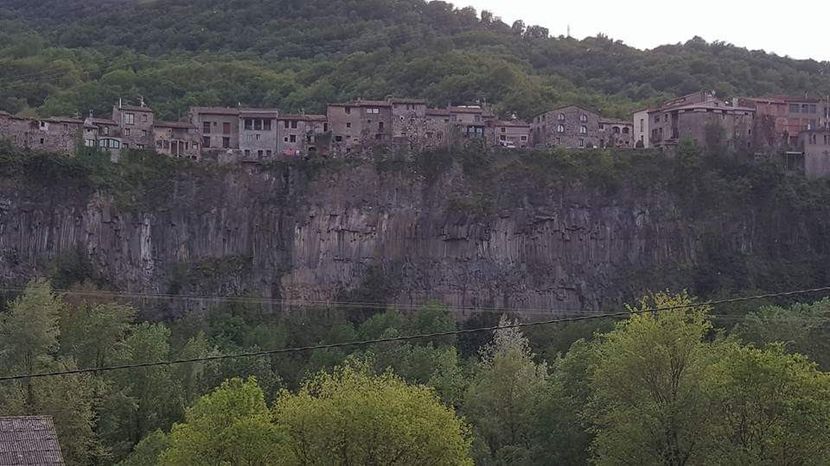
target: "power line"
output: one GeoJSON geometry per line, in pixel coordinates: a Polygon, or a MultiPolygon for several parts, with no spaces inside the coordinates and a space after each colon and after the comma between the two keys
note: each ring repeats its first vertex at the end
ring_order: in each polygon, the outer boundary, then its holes
{"type": "MultiPolygon", "coordinates": [[[[325,300],[286,300],[278,298],[238,296],[181,295],[158,293],[138,293],[97,290],[52,290],[56,293],[73,296],[101,297],[114,298],[166,300],[177,301],[175,300],[202,302],[225,302],[245,304],[272,304],[290,307],[304,306],[311,307],[317,306],[350,308],[357,309],[374,309],[383,310],[393,308],[405,310],[415,310],[422,309],[427,304],[405,304],[372,302],[325,300]]],[[[552,310],[548,308],[504,307],[490,307],[448,306],[451,311],[475,313],[479,312],[502,313],[512,313],[519,312],[527,314],[534,313],[544,315],[549,315],[554,312],[561,313],[574,313],[585,312],[581,309],[562,309],[552,310]]],[[[14,288],[4,287],[0,291],[17,292],[23,292],[26,288],[14,288]]]]}
{"type": "Polygon", "coordinates": [[[509,324],[458,330],[348,342],[305,346],[212,356],[100,367],[101,368],[87,368],[48,372],[24,374],[0,377],[0,382],[29,379],[133,369],[243,358],[268,356],[336,348],[365,346],[383,343],[408,341],[493,331],[511,328],[527,328],[562,323],[631,316],[641,314],[653,313],[707,306],[711,306],[762,299],[807,294],[830,291],[830,286],[817,288],[764,294],[718,300],[711,300],[706,302],[653,308],[585,316],[578,316],[542,321],[509,324]]]}

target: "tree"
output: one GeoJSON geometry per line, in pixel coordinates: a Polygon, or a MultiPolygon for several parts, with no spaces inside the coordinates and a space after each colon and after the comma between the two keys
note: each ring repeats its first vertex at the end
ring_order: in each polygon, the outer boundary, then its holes
{"type": "Polygon", "coordinates": [[[783,343],[788,350],[806,355],[819,364],[823,370],[830,370],[830,326],[827,319],[830,315],[830,299],[824,299],[814,303],[798,303],[786,308],[775,306],[766,306],[754,312],[750,312],[736,327],[735,331],[742,339],[760,346],[778,342],[783,343]]]}
{"type": "Polygon", "coordinates": [[[95,305],[84,304],[76,307],[69,307],[63,314],[61,321],[61,352],[71,355],[81,367],[102,367],[112,362],[113,358],[123,351],[123,345],[135,315],[135,310],[130,307],[112,303],[104,303],[95,305]]]}
{"type": "Polygon", "coordinates": [[[174,425],[169,437],[169,446],[160,456],[160,465],[251,465],[294,464],[287,442],[288,436],[271,421],[271,414],[266,404],[264,395],[253,377],[246,380],[235,378],[225,382],[217,389],[199,399],[193,407],[187,410],[184,423],[174,425]]]}
{"type": "MultiPolygon", "coordinates": [[[[26,379],[22,382],[13,382],[0,387],[0,403],[5,414],[29,415],[44,414],[53,416],[56,428],[67,462],[71,464],[85,464],[94,456],[101,453],[92,429],[94,422],[92,379],[86,375],[75,375],[67,377],[26,379]]],[[[21,296],[13,301],[9,312],[0,317],[0,372],[9,375],[21,373],[36,373],[42,371],[72,369],[76,368],[74,360],[58,358],[59,316],[64,307],[62,300],[53,294],[50,284],[43,280],[36,280],[29,283],[21,296]]]]}
{"type": "Polygon", "coordinates": [[[700,387],[712,351],[702,340],[712,327],[707,318],[708,306],[695,304],[687,294],[675,295],[657,294],[643,300],[631,311],[638,312],[601,337],[590,376],[593,399],[588,411],[596,436],[593,443],[594,460],[599,464],[619,464],[624,463],[676,465],[699,463],[712,421],[712,414],[700,387]],[[668,312],[650,313],[649,309],[672,306],[692,306],[668,312]]]}
{"type": "MultiPolygon", "coordinates": [[[[478,370],[467,391],[463,410],[475,427],[475,431],[486,445],[485,459],[499,459],[512,458],[512,462],[524,462],[529,456],[531,432],[533,427],[534,413],[544,394],[547,377],[546,363],[535,363],[527,340],[517,328],[504,328],[496,331],[492,342],[482,349],[478,370]]],[[[504,316],[500,322],[500,326],[506,326],[509,322],[504,316]]]]}
{"type": "Polygon", "coordinates": [[[739,464],[813,465],[830,464],[830,446],[826,441],[830,436],[830,375],[821,372],[803,356],[786,353],[780,344],[761,349],[735,344],[724,346],[722,355],[713,366],[704,386],[707,395],[712,401],[712,413],[718,413],[708,421],[712,427],[706,461],[709,464],[739,464]]]}
{"type": "Polygon", "coordinates": [[[274,408],[276,423],[287,428],[292,448],[300,464],[421,464],[444,465],[472,464],[469,455],[470,441],[465,424],[457,418],[452,410],[442,405],[432,390],[422,386],[412,386],[390,373],[371,375],[366,365],[352,361],[335,369],[332,373],[322,372],[307,382],[296,395],[282,391],[274,408]]]}

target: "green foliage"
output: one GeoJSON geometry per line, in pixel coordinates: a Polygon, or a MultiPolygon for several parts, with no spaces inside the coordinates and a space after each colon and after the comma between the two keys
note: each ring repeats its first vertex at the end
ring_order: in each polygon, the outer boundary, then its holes
{"type": "Polygon", "coordinates": [[[813,303],[797,303],[787,308],[778,306],[767,306],[749,313],[737,325],[735,331],[743,339],[761,346],[779,342],[784,343],[788,350],[808,356],[824,370],[830,370],[830,327],[827,322],[830,315],[830,299],[826,299],[813,303]]]}
{"type": "Polygon", "coordinates": [[[190,105],[277,105],[288,112],[321,111],[325,102],[398,95],[424,98],[436,105],[486,100],[505,116],[514,112],[526,118],[561,104],[580,104],[598,108],[612,116],[620,116],[664,98],[712,88],[722,95],[800,94],[809,90],[823,96],[829,92],[828,63],[792,59],[698,38],[642,52],[602,35],[581,40],[549,37],[548,29],[518,21],[511,26],[483,11],[480,17],[473,8],[456,8],[447,3],[416,0],[329,1],[312,0],[299,4],[278,0],[245,3],[208,0],[178,3],[147,1],[120,2],[116,9],[104,0],[95,0],[81,7],[58,0],[8,0],[0,9],[0,110],[44,114],[107,113],[117,98],[144,96],[166,120],[178,117],[190,105]]]}
{"type": "MultiPolygon", "coordinates": [[[[545,387],[548,375],[546,363],[535,364],[527,339],[515,328],[503,328],[495,332],[493,342],[482,350],[480,366],[466,393],[463,410],[475,426],[475,431],[484,444],[483,451],[477,452],[477,461],[484,464],[519,464],[529,461],[531,447],[530,443],[536,411],[546,392],[545,387]]],[[[500,326],[511,324],[509,320],[502,318],[500,326]]]]}
{"type": "Polygon", "coordinates": [[[466,425],[448,408],[442,405],[431,390],[422,386],[411,386],[392,374],[371,375],[366,367],[353,363],[339,367],[332,373],[321,373],[309,381],[297,394],[281,393],[274,408],[276,424],[287,427],[293,449],[300,464],[427,464],[444,465],[473,464],[468,455],[470,444],[466,425]]]}
{"type": "Polygon", "coordinates": [[[241,465],[293,464],[294,460],[287,444],[287,435],[271,421],[271,416],[262,391],[253,378],[246,380],[235,378],[227,381],[214,391],[198,400],[194,406],[187,410],[184,423],[174,425],[170,435],[169,446],[160,457],[159,465],[241,465]]]}
{"type": "MultiPolygon", "coordinates": [[[[599,464],[615,464],[631,462],[642,464],[682,464],[699,462],[711,423],[708,419],[711,414],[699,386],[704,376],[711,350],[702,340],[712,328],[707,319],[708,307],[701,305],[658,314],[646,312],[632,315],[628,320],[619,324],[615,330],[604,335],[596,350],[595,363],[590,375],[593,396],[589,412],[597,433],[593,446],[595,458],[599,464]]],[[[640,312],[659,307],[693,305],[693,300],[685,295],[673,296],[658,294],[642,301],[633,311],[640,312]]]]}

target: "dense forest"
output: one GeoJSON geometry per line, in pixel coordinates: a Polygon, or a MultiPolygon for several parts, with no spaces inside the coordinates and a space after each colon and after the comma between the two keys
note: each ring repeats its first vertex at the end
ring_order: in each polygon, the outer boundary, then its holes
{"type": "MultiPolygon", "coordinates": [[[[651,294],[628,308],[630,317],[519,328],[508,318],[484,312],[465,329],[497,325],[497,330],[361,346],[343,347],[0,382],[2,414],[49,414],[53,416],[68,464],[177,465],[206,464],[381,464],[504,465],[561,464],[827,464],[830,459],[830,379],[827,347],[830,300],[776,307],[758,300],[737,305],[709,305],[682,294],[651,294]]],[[[307,309],[303,318],[270,315],[254,302],[218,302],[206,312],[165,323],[138,322],[134,307],[87,284],[58,294],[46,281],[32,281],[0,317],[0,375],[108,367],[296,347],[454,331],[459,327],[449,309],[436,304],[411,312],[387,310],[362,319],[334,309],[307,309]]]]}
{"type": "Polygon", "coordinates": [[[709,88],[724,96],[786,93],[830,95],[830,63],[786,58],[721,42],[707,43],[699,38],[642,52],[603,35],[582,40],[551,36],[545,28],[520,22],[508,25],[489,12],[457,7],[441,1],[405,0],[269,0],[265,1],[187,0],[41,0],[6,0],[0,4],[0,111],[39,115],[107,113],[116,99],[144,97],[165,118],[177,118],[189,105],[229,105],[276,106],[288,112],[321,112],[325,103],[359,97],[380,98],[391,95],[423,98],[435,105],[488,102],[503,114],[515,113],[526,118],[557,104],[577,103],[593,107],[611,116],[623,116],[636,108],[668,97],[709,88]]]}

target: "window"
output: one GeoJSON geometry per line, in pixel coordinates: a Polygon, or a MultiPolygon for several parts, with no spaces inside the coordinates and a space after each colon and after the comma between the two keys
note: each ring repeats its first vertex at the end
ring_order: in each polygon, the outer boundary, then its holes
{"type": "Polygon", "coordinates": [[[93,139],[86,139],[85,142],[85,146],[88,147],[93,147],[95,142],[93,139]]]}
{"type": "Polygon", "coordinates": [[[580,117],[580,121],[583,122],[587,122],[588,120],[588,118],[586,114],[581,114],[580,117]]]}
{"type": "Polygon", "coordinates": [[[342,136],[336,136],[335,138],[336,142],[341,142],[342,140],[342,136]]]}
{"type": "Polygon", "coordinates": [[[130,128],[125,128],[124,130],[124,134],[125,136],[129,136],[131,135],[131,131],[130,128]]]}
{"type": "Polygon", "coordinates": [[[579,139],[579,144],[578,144],[580,148],[585,146],[585,144],[584,139],[579,139]]]}
{"type": "Polygon", "coordinates": [[[223,134],[230,134],[231,132],[231,126],[229,122],[223,122],[223,134]]]}
{"type": "Polygon", "coordinates": [[[284,120],[284,128],[287,129],[288,129],[290,124],[289,120],[284,120]]]}
{"type": "Polygon", "coordinates": [[[142,144],[136,144],[136,148],[139,149],[144,149],[144,145],[142,144]]]}
{"type": "Polygon", "coordinates": [[[378,125],[378,129],[379,131],[383,131],[384,129],[384,124],[383,122],[379,122],[378,125]]]}
{"type": "Polygon", "coordinates": [[[294,143],[297,141],[296,137],[297,136],[293,134],[289,136],[289,142],[294,143]]]}
{"type": "Polygon", "coordinates": [[[244,119],[244,129],[247,130],[252,130],[253,128],[253,120],[251,119],[244,119]]]}
{"type": "Polygon", "coordinates": [[[598,130],[604,130],[604,124],[600,123],[598,128],[600,129],[598,130]]]}
{"type": "Polygon", "coordinates": [[[262,158],[263,156],[263,150],[258,150],[257,153],[258,158],[262,158]]]}
{"type": "Polygon", "coordinates": [[[563,133],[565,132],[565,128],[563,124],[562,126],[561,124],[557,126],[557,132],[559,133],[563,133]]]}
{"type": "Polygon", "coordinates": [[[367,114],[379,114],[379,109],[377,108],[368,108],[366,111],[367,114]]]}
{"type": "Polygon", "coordinates": [[[506,141],[506,135],[500,135],[500,137],[499,137],[501,141],[506,141]]]}
{"type": "Polygon", "coordinates": [[[142,130],[142,135],[143,137],[147,137],[147,130],[142,130]]]}
{"type": "Polygon", "coordinates": [[[267,157],[271,157],[272,155],[272,151],[270,150],[266,150],[266,155],[267,157]]]}
{"type": "Polygon", "coordinates": [[[292,120],[291,123],[291,128],[293,129],[297,129],[298,127],[298,121],[296,120],[292,120]]]}
{"type": "Polygon", "coordinates": [[[272,125],[272,120],[268,119],[263,121],[263,129],[266,131],[271,131],[272,125]]]}
{"type": "Polygon", "coordinates": [[[351,114],[351,109],[350,107],[346,107],[344,108],[345,114],[351,114]]]}
{"type": "Polygon", "coordinates": [[[222,140],[223,148],[229,148],[230,146],[230,138],[228,137],[223,137],[222,140]]]}
{"type": "Polygon", "coordinates": [[[250,150],[246,149],[244,151],[244,156],[246,157],[250,157],[250,150]]]}
{"type": "Polygon", "coordinates": [[[502,133],[505,133],[506,132],[506,128],[504,127],[502,127],[501,130],[502,133]]]}
{"type": "Polygon", "coordinates": [[[528,137],[526,136],[521,136],[521,140],[523,141],[527,141],[528,139],[528,137]]]}
{"type": "Polygon", "coordinates": [[[127,143],[123,143],[122,146],[124,149],[128,149],[129,148],[129,144],[127,143]]]}
{"type": "Polygon", "coordinates": [[[346,124],[346,128],[351,128],[351,122],[347,122],[346,124]]]}
{"type": "Polygon", "coordinates": [[[324,123],[323,126],[323,132],[328,132],[328,123],[324,123]]]}
{"type": "Polygon", "coordinates": [[[559,121],[565,121],[565,114],[563,113],[559,113],[558,118],[559,121]]]}
{"type": "Polygon", "coordinates": [[[640,122],[640,130],[641,132],[644,131],[644,119],[640,119],[639,124],[640,122]]]}
{"type": "Polygon", "coordinates": [[[799,104],[791,104],[790,103],[789,108],[790,113],[800,113],[800,108],[799,104]]]}
{"type": "Polygon", "coordinates": [[[142,119],[141,117],[142,122],[147,122],[148,120],[148,116],[145,112],[145,114],[142,114],[142,119]]]}
{"type": "Polygon", "coordinates": [[[630,130],[628,127],[624,127],[622,130],[623,134],[629,134],[630,130]]]}
{"type": "Polygon", "coordinates": [[[587,126],[583,125],[580,128],[580,134],[587,134],[588,130],[587,126]]]}
{"type": "Polygon", "coordinates": [[[203,134],[210,134],[211,131],[210,126],[210,122],[203,122],[203,134]]]}
{"type": "Polygon", "coordinates": [[[654,120],[655,123],[659,123],[660,122],[660,118],[659,115],[655,115],[654,120]]]}
{"type": "Polygon", "coordinates": [[[261,131],[262,129],[262,120],[260,119],[255,119],[254,122],[254,130],[261,131]]]}
{"type": "Polygon", "coordinates": [[[208,148],[210,147],[210,137],[203,137],[202,140],[203,140],[202,145],[203,147],[208,148]]]}
{"type": "Polygon", "coordinates": [[[124,116],[124,123],[129,125],[133,125],[135,116],[133,113],[125,113],[124,116]]]}
{"type": "Polygon", "coordinates": [[[156,143],[157,148],[163,148],[164,143],[168,143],[168,145],[169,145],[168,141],[157,140],[156,143]]]}
{"type": "Polygon", "coordinates": [[[613,126],[613,133],[616,134],[620,134],[621,131],[620,128],[615,126],[614,128],[613,126]]]}

